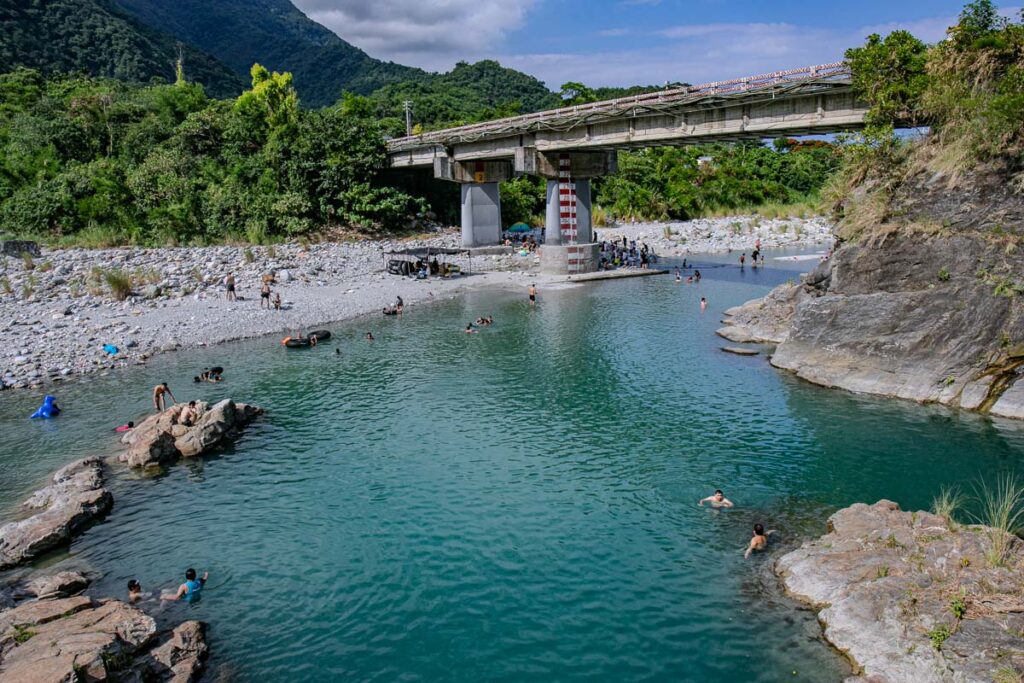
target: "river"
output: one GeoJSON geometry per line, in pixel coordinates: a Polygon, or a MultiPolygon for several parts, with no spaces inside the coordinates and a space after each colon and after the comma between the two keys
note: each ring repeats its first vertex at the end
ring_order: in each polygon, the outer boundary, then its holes
{"type": "Polygon", "coordinates": [[[55,389],[66,412],[53,422],[28,421],[41,393],[0,394],[0,509],[8,510],[58,467],[77,457],[116,450],[112,426],[144,414],[153,384],[167,380],[178,399],[231,397],[265,406],[268,414],[222,455],[174,465],[162,476],[148,478],[116,469],[113,513],[49,562],[84,564],[103,574],[89,593],[123,597],[126,580],[138,577],[146,591],[174,588],[189,565],[212,574],[202,600],[191,606],[144,604],[166,624],[187,616],[210,622],[213,678],[242,681],[347,680],[650,680],[837,681],[849,672],[842,658],[825,645],[813,613],[782,597],[769,569],[773,555],[823,531],[826,514],[851,502],[893,498],[906,508],[925,508],[943,484],[970,483],[1019,468],[1024,442],[1021,425],[954,411],[818,388],[771,368],[764,359],[725,355],[715,331],[725,308],[747,301],[809,266],[774,262],[765,270],[714,267],[708,258],[700,284],[677,284],[668,276],[542,289],[535,309],[521,292],[481,291],[408,311],[401,319],[372,319],[337,325],[331,342],[309,350],[285,350],[270,338],[160,356],[144,367],[81,380],[55,389]],[[742,554],[754,522],[779,530],[771,552],[744,561],[742,554]],[[210,364],[227,367],[223,385],[194,385],[190,377],[210,364]],[[720,513],[696,505],[719,487],[738,507],[720,513]],[[491,313],[497,323],[473,336],[460,332],[468,320],[491,313]]]}

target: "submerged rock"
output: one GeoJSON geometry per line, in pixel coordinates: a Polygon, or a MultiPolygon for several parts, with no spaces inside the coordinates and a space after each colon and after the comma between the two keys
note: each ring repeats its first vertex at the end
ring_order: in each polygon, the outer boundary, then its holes
{"type": "Polygon", "coordinates": [[[11,567],[30,560],[47,551],[66,543],[89,524],[109,510],[114,502],[111,494],[103,486],[102,464],[99,458],[91,457],[74,462],[57,471],[53,477],[53,484],[37,491],[23,504],[24,508],[41,511],[27,518],[0,526],[0,569],[11,567]]]}
{"type": "Polygon", "coordinates": [[[121,438],[128,448],[118,459],[132,467],[159,467],[173,462],[182,457],[194,457],[224,446],[238,438],[242,429],[264,410],[258,407],[225,399],[210,407],[204,402],[197,402],[195,407],[199,417],[187,425],[179,423],[184,404],[178,404],[158,414],[149,417],[121,438]]]}
{"type": "Polygon", "coordinates": [[[829,517],[829,534],[781,557],[774,566],[789,593],[815,606],[826,638],[854,662],[864,680],[900,683],[992,682],[999,673],[1024,671],[1024,601],[1023,594],[1024,542],[1008,536],[1009,550],[999,563],[993,565],[991,530],[985,527],[955,527],[944,518],[925,512],[902,512],[895,503],[883,500],[873,505],[855,504],[829,517]]]}

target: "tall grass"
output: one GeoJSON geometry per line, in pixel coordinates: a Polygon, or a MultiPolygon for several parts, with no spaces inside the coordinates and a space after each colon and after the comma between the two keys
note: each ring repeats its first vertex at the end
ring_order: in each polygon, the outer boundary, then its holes
{"type": "Polygon", "coordinates": [[[1000,475],[993,484],[981,483],[976,489],[981,511],[977,520],[988,527],[987,533],[990,540],[990,548],[986,558],[992,566],[1003,566],[1008,558],[1008,554],[1024,520],[1024,485],[1014,477],[1007,475],[1000,475]]]}
{"type": "Polygon", "coordinates": [[[957,486],[952,487],[942,487],[938,496],[933,499],[931,508],[933,513],[938,516],[945,518],[952,528],[956,523],[955,518],[956,513],[963,508],[966,498],[957,486]]]}
{"type": "Polygon", "coordinates": [[[109,288],[112,295],[118,301],[124,301],[131,294],[132,288],[132,280],[130,276],[122,270],[109,270],[104,272],[104,280],[109,288]]]}

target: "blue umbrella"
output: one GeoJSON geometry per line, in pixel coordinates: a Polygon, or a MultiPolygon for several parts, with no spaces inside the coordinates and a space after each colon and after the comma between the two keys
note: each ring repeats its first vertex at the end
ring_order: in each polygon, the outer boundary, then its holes
{"type": "Polygon", "coordinates": [[[508,232],[521,232],[519,233],[527,232],[531,232],[532,228],[527,223],[520,222],[511,226],[508,230],[508,232]]]}

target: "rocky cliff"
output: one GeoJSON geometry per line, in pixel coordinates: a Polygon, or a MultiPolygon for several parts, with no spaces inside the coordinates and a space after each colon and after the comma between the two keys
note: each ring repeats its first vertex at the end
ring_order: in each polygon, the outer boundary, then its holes
{"type": "Polygon", "coordinates": [[[873,225],[853,230],[839,223],[840,246],[828,260],[818,265],[799,285],[783,285],[765,298],[728,311],[732,318],[719,334],[734,341],[761,341],[778,343],[771,363],[821,385],[959,407],[1009,417],[1024,418],[1024,382],[1019,381],[1024,360],[1024,263],[1019,245],[1024,233],[1024,195],[1004,171],[990,170],[968,179],[953,179],[942,174],[920,172],[902,184],[886,201],[873,225]]]}

